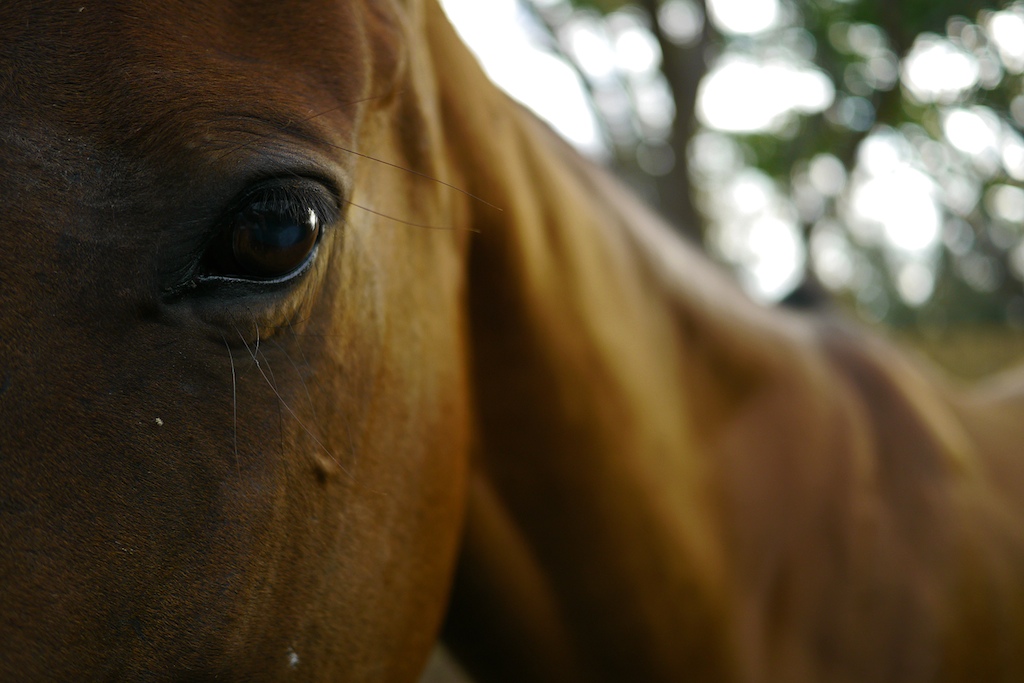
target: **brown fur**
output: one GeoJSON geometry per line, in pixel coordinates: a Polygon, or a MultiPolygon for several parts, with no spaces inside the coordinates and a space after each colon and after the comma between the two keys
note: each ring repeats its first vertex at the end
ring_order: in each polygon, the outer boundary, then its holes
{"type": "Polygon", "coordinates": [[[441,630],[447,644],[479,681],[1014,681],[1024,679],[1024,394],[1017,378],[959,396],[882,343],[838,327],[758,308],[604,173],[585,162],[487,82],[432,0],[181,2],[20,2],[0,6],[0,226],[0,680],[416,680],[441,630]],[[231,199],[260,177],[314,176],[340,193],[345,217],[325,233],[311,270],[287,286],[199,296],[180,284],[231,199]]]}

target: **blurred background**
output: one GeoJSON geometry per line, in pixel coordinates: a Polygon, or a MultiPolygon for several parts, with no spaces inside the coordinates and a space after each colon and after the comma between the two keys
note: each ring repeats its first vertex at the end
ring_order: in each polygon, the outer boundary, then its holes
{"type": "Polygon", "coordinates": [[[1024,4],[952,0],[442,0],[448,14],[496,82],[546,120],[583,153],[611,167],[712,257],[729,267],[752,297],[766,304],[839,306],[927,354],[961,377],[978,377],[1024,356],[1024,4]]]}

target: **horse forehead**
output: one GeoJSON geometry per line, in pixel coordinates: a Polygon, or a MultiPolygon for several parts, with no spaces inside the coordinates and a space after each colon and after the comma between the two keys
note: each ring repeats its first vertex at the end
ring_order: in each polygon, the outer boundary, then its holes
{"type": "Polygon", "coordinates": [[[113,0],[105,3],[53,2],[4,3],[0,17],[0,104],[39,115],[61,116],[70,123],[112,129],[163,115],[167,108],[192,109],[239,107],[258,101],[267,105],[297,103],[315,93],[354,102],[373,84],[372,56],[398,51],[397,33],[381,29],[380,9],[367,10],[368,0],[285,2],[193,2],[182,0],[142,3],[113,0]]]}
{"type": "MultiPolygon", "coordinates": [[[[266,62],[320,64],[333,55],[342,58],[349,49],[359,47],[373,34],[376,39],[380,20],[396,22],[398,10],[387,0],[304,0],[296,3],[277,0],[217,0],[198,2],[191,0],[157,0],[140,4],[132,0],[107,0],[99,4],[76,0],[38,0],[5,4],[0,9],[0,26],[5,31],[0,56],[20,53],[42,59],[61,57],[63,68],[70,71],[83,64],[91,68],[117,60],[120,55],[134,51],[145,53],[172,52],[186,62],[193,53],[221,51],[266,62]]],[[[35,76],[39,75],[32,64],[21,64],[35,76]]]]}
{"type": "Polygon", "coordinates": [[[354,132],[360,104],[375,88],[372,57],[398,47],[393,30],[397,15],[382,12],[389,2],[340,1],[272,2],[111,2],[100,3],[25,2],[0,5],[0,151],[0,172],[8,225],[19,205],[38,215],[39,201],[48,201],[49,219],[62,206],[81,215],[81,209],[95,206],[107,211],[130,200],[144,207],[162,199],[177,179],[237,173],[247,152],[276,146],[278,155],[286,155],[299,137],[346,147],[354,132]]]}

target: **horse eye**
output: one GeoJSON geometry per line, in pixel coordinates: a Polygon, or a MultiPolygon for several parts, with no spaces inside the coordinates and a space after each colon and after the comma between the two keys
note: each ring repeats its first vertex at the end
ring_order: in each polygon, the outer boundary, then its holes
{"type": "Polygon", "coordinates": [[[325,223],[331,219],[329,205],[333,204],[327,197],[324,188],[268,186],[258,188],[244,197],[224,222],[222,232],[210,247],[205,258],[207,275],[222,278],[257,280],[269,280],[285,278],[305,266],[315,251],[325,223]]]}
{"type": "Polygon", "coordinates": [[[302,211],[285,211],[273,206],[265,207],[251,206],[239,211],[231,227],[231,242],[232,254],[243,274],[258,278],[277,278],[288,274],[303,265],[316,244],[320,233],[319,219],[313,208],[306,208],[304,215],[296,215],[302,211]]]}

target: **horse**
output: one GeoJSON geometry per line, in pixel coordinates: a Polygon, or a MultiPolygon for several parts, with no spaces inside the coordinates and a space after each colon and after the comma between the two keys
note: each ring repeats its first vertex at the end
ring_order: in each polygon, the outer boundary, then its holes
{"type": "Polygon", "coordinates": [[[0,680],[416,681],[439,640],[476,681],[1016,681],[1024,679],[1024,383],[1019,375],[962,390],[851,325],[757,306],[606,172],[582,158],[488,81],[433,0],[157,1],[32,0],[0,4],[0,597],[0,680]]]}

